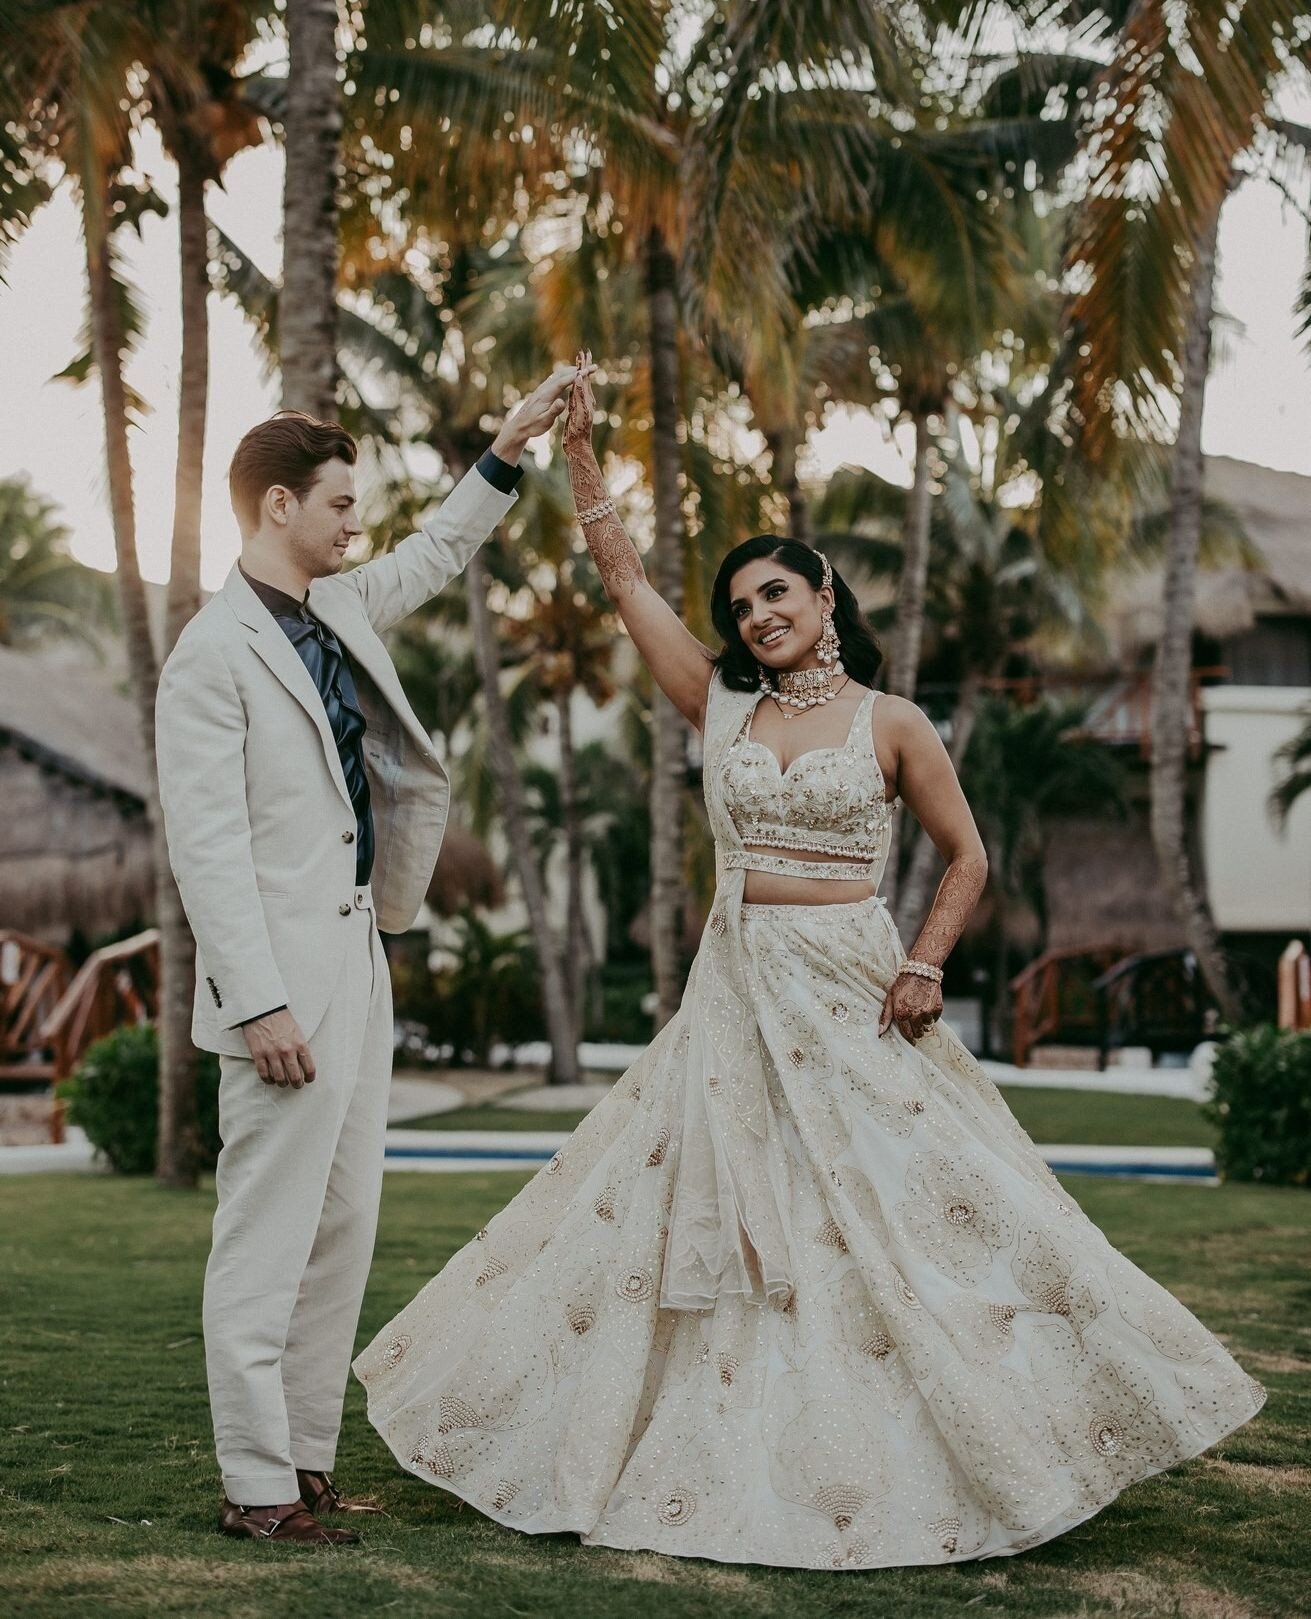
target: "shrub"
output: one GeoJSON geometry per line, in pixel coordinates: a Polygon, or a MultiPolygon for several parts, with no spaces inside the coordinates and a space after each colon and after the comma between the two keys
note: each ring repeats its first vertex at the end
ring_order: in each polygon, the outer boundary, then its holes
{"type": "Polygon", "coordinates": [[[1311,1185],[1311,1033],[1295,1033],[1264,1025],[1232,1033],[1217,1049],[1213,1071],[1214,1097],[1203,1110],[1219,1130],[1216,1165],[1223,1179],[1298,1185],[1311,1185]]]}
{"type": "MultiPolygon", "coordinates": [[[[59,1095],[68,1102],[68,1121],[84,1130],[92,1144],[105,1155],[114,1171],[125,1174],[146,1174],[154,1170],[157,1136],[158,1042],[153,1024],[124,1026],[89,1047],[75,1073],[59,1087],[59,1095]]],[[[197,1125],[202,1169],[212,1168],[218,1156],[218,1058],[211,1053],[200,1053],[197,1080],[197,1125]]]]}
{"type": "Polygon", "coordinates": [[[593,1041],[645,1045],[652,1037],[652,1015],[642,1004],[653,987],[649,962],[644,959],[636,962],[606,962],[599,972],[599,1009],[591,1002],[584,1037],[593,1041]]]}
{"type": "Polygon", "coordinates": [[[433,1044],[452,1046],[451,1066],[488,1064],[490,1047],[499,1041],[511,1046],[543,1037],[545,1026],[538,969],[528,932],[519,930],[498,934],[469,907],[445,923],[445,943],[435,957],[439,965],[427,974],[427,993],[410,994],[406,1003],[414,1017],[428,1028],[433,1044]]]}

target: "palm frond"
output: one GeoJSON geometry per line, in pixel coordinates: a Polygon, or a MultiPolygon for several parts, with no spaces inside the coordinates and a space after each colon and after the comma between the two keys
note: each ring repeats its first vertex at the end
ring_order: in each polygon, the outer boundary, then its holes
{"type": "Polygon", "coordinates": [[[1274,86],[1290,61],[1301,8],[1292,0],[1251,0],[1237,28],[1224,0],[1207,0],[1183,10],[1155,4],[1134,6],[1117,38],[1114,57],[1098,80],[1092,123],[1085,144],[1088,172],[1087,194],[1073,217],[1066,264],[1077,285],[1069,309],[1071,335],[1067,359],[1074,425],[1094,461],[1108,457],[1127,432],[1161,437],[1170,430],[1160,401],[1177,387],[1194,245],[1224,201],[1236,160],[1252,143],[1268,110],[1274,86]]]}

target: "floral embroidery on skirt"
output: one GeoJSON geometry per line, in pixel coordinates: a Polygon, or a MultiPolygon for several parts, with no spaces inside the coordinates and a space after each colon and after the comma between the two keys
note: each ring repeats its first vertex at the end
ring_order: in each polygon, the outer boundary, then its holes
{"type": "MultiPolygon", "coordinates": [[[[590,1543],[750,1563],[845,1570],[1016,1553],[1070,1529],[1135,1481],[1205,1450],[1256,1413],[1264,1394],[1197,1319],[1107,1243],[1063,1189],[952,1030],[941,1026],[916,1046],[876,1033],[882,990],[899,947],[883,908],[865,903],[824,907],[745,907],[712,945],[739,937],[752,1026],[717,1036],[714,1101],[720,1150],[749,1152],[767,1177],[747,1206],[776,1214],[780,1224],[760,1249],[784,1256],[787,1286],[722,1292],[703,1309],[669,1308],[661,1295],[687,1142],[684,1088],[695,1065],[705,979],[695,975],[682,1009],[558,1154],[377,1336],[356,1362],[373,1421],[405,1468],[525,1532],[575,1531],[590,1543]]],[[[681,1211],[693,1235],[734,1214],[732,1207],[681,1211]]],[[[749,1232],[742,1248],[748,1289],[754,1248],[749,1232]]]]}

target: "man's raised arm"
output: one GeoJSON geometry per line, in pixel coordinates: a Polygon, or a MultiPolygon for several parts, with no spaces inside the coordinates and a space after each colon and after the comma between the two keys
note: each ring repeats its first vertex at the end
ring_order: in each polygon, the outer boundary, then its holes
{"type": "Polygon", "coordinates": [[[373,629],[380,634],[426,603],[462,571],[471,556],[504,518],[518,497],[515,488],[522,474],[518,464],[529,440],[549,430],[563,413],[565,394],[575,375],[574,366],[561,366],[529,395],[505,424],[488,451],[451,492],[432,518],[388,553],[339,576],[337,583],[357,590],[373,629]]]}

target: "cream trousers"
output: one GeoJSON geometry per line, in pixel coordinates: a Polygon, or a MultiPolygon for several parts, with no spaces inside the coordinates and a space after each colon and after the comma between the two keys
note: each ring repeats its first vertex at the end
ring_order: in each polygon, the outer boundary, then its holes
{"type": "Polygon", "coordinates": [[[326,1015],[310,1040],[317,1078],[299,1090],[264,1084],[249,1059],[222,1056],[219,1102],[222,1147],[216,1171],[218,1201],[204,1291],[204,1337],[216,1450],[227,1499],[246,1506],[292,1502],[300,1495],[294,1469],[329,1471],[333,1466],[353,1343],[374,1242],[381,1183],[393,1043],[390,979],[368,887],[355,890],[353,907],[340,926],[352,930],[326,1015]]]}

